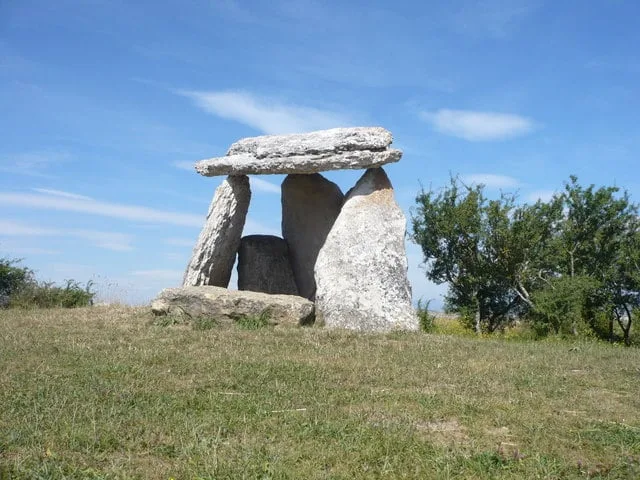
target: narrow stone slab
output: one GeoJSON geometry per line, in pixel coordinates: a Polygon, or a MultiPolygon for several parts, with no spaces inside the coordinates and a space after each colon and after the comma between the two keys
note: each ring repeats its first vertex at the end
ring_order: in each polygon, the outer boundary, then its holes
{"type": "Polygon", "coordinates": [[[197,172],[205,176],[251,174],[311,174],[329,170],[350,169],[361,169],[380,166],[385,164],[399,161],[403,154],[400,150],[388,148],[392,141],[392,133],[381,127],[355,127],[331,129],[301,134],[263,136],[243,139],[233,144],[228,151],[227,156],[202,160],[196,163],[195,167],[197,172]]]}
{"type": "Polygon", "coordinates": [[[368,170],[348,193],[343,206],[319,254],[315,265],[316,295],[316,313],[318,322],[329,328],[343,328],[364,331],[417,330],[419,326],[411,304],[411,290],[407,275],[407,263],[405,244],[406,219],[396,202],[390,181],[382,168],[368,170]]]}
{"type": "Polygon", "coordinates": [[[163,315],[172,314],[193,317],[206,316],[222,322],[232,322],[242,316],[259,316],[266,311],[268,319],[272,324],[297,326],[312,324],[314,320],[314,303],[301,297],[290,295],[272,295],[258,292],[230,290],[212,286],[171,288],[163,290],[151,304],[151,309],[155,315],[163,315]]]}
{"type": "Polygon", "coordinates": [[[242,238],[238,254],[238,290],[244,290],[274,294],[298,295],[298,291],[291,266],[289,255],[289,248],[286,241],[280,237],[269,235],[250,235],[242,238]]]}
{"type": "Polygon", "coordinates": [[[392,142],[393,138],[391,132],[381,127],[353,127],[349,128],[337,128],[297,134],[281,135],[267,135],[242,139],[234,143],[229,149],[227,155],[249,154],[257,158],[271,158],[310,155],[331,154],[350,151],[362,150],[381,151],[386,149],[392,142]]]}
{"type": "Polygon", "coordinates": [[[313,300],[315,296],[316,286],[314,276],[314,268],[318,254],[341,209],[344,197],[339,187],[318,173],[308,175],[288,175],[282,183],[282,234],[289,247],[289,256],[300,296],[313,300]]]}
{"type": "Polygon", "coordinates": [[[251,197],[249,178],[243,175],[227,177],[217,189],[208,212],[206,221],[195,246],[184,276],[183,286],[213,285],[226,288],[229,283],[237,251],[239,247],[242,233],[251,197]]]}

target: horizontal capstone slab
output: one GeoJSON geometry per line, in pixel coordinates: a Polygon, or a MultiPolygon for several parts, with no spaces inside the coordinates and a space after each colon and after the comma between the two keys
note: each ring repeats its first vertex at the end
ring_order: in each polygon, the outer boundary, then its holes
{"type": "Polygon", "coordinates": [[[204,176],[257,174],[310,174],[331,170],[372,168],[399,161],[402,155],[400,150],[388,148],[393,139],[391,132],[381,127],[354,127],[331,129],[301,134],[281,135],[271,135],[242,139],[231,146],[226,156],[198,161],[195,166],[197,172],[204,176]]]}
{"type": "Polygon", "coordinates": [[[358,150],[380,151],[386,149],[392,142],[393,138],[391,132],[381,127],[352,127],[350,128],[337,128],[306,133],[283,135],[269,135],[242,139],[236,142],[229,148],[227,156],[242,154],[249,154],[259,159],[263,158],[284,157],[306,155],[320,155],[326,153],[335,153],[358,150]]]}
{"type": "Polygon", "coordinates": [[[195,168],[197,172],[204,176],[267,174],[309,174],[332,170],[355,169],[363,169],[376,167],[399,161],[402,156],[402,151],[394,149],[389,149],[381,152],[363,151],[354,151],[330,154],[308,155],[268,158],[259,159],[248,154],[243,154],[202,160],[196,163],[195,168]]]}

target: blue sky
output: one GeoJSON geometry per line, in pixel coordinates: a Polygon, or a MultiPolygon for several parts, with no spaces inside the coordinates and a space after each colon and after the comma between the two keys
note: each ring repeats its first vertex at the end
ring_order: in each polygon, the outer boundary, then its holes
{"type": "MultiPolygon", "coordinates": [[[[0,256],[19,257],[44,280],[95,280],[102,300],[134,302],[146,301],[164,287],[178,285],[220,178],[202,178],[191,169],[195,160],[223,155],[230,144],[242,137],[344,126],[381,125],[394,132],[394,146],[405,151],[402,161],[387,168],[398,201],[408,215],[420,186],[443,187],[451,173],[486,184],[490,192],[517,191],[523,201],[547,197],[573,173],[585,184],[619,185],[640,202],[639,148],[640,144],[640,28],[640,2],[633,0],[573,0],[383,1],[241,0],[126,1],[122,0],[6,0],[0,3],[0,238],[0,256]]],[[[253,198],[245,233],[280,233],[280,176],[252,177],[253,198]]],[[[443,289],[425,281],[419,248],[409,245],[408,253],[414,297],[434,298],[437,306],[443,289]]],[[[355,183],[361,171],[326,173],[345,191],[355,183]]]]}

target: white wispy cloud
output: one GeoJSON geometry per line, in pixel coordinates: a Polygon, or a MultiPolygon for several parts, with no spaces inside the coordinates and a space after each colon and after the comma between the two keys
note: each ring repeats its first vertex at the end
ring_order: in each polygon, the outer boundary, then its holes
{"type": "Polygon", "coordinates": [[[134,249],[131,244],[133,236],[121,233],[103,232],[90,230],[76,229],[74,230],[68,230],[65,232],[69,235],[76,236],[80,238],[85,239],[91,242],[96,246],[105,249],[116,251],[130,251],[134,249]]]}
{"type": "Polygon", "coordinates": [[[519,185],[519,181],[512,177],[504,175],[481,173],[464,175],[460,178],[464,183],[469,184],[484,185],[489,188],[505,188],[514,187],[519,185]]]}
{"type": "Polygon", "coordinates": [[[17,244],[13,242],[8,242],[0,241],[0,252],[7,253],[11,256],[16,255],[58,255],[62,253],[61,251],[57,250],[50,249],[37,247],[32,247],[22,246],[17,244]]]}
{"type": "Polygon", "coordinates": [[[252,191],[256,191],[266,193],[281,194],[281,187],[268,181],[262,179],[257,177],[251,177],[250,182],[252,191]]]}
{"type": "Polygon", "coordinates": [[[0,192],[0,206],[8,206],[39,209],[77,212],[122,219],[154,224],[155,223],[195,227],[201,227],[205,218],[199,215],[164,211],[142,206],[104,202],[81,196],[69,197],[66,191],[67,196],[44,194],[33,194],[0,192]]]}
{"type": "Polygon", "coordinates": [[[3,155],[0,159],[0,172],[36,177],[48,178],[52,175],[47,171],[53,166],[69,160],[70,155],[63,152],[24,152],[26,153],[11,154],[3,155]]]}
{"type": "Polygon", "coordinates": [[[249,126],[268,134],[275,134],[298,133],[330,128],[350,126],[352,122],[344,115],[336,112],[310,107],[289,104],[279,101],[257,96],[247,92],[235,91],[180,91],[175,92],[191,99],[198,107],[207,112],[222,118],[233,120],[249,126]]]}
{"type": "Polygon", "coordinates": [[[37,188],[33,188],[32,190],[43,194],[57,196],[66,198],[77,199],[88,200],[92,200],[90,197],[82,195],[54,189],[37,188]]]}
{"type": "Polygon", "coordinates": [[[129,251],[133,250],[132,243],[133,237],[127,234],[83,229],[71,229],[47,228],[6,220],[0,219],[0,237],[37,237],[41,236],[46,237],[73,237],[88,241],[93,245],[101,248],[116,251],[129,251]]]}
{"type": "Polygon", "coordinates": [[[177,161],[172,163],[173,166],[179,169],[191,172],[195,172],[195,166],[194,168],[195,162],[193,161],[177,161]]]}
{"type": "Polygon", "coordinates": [[[442,109],[433,112],[421,112],[420,117],[431,124],[436,131],[470,141],[482,141],[501,140],[529,133],[534,130],[535,124],[531,119],[519,115],[491,112],[442,109]]]}

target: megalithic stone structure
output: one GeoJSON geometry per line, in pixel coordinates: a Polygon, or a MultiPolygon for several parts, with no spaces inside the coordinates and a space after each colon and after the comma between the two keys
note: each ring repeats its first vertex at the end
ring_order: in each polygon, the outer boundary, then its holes
{"type": "Polygon", "coordinates": [[[195,246],[184,276],[183,286],[193,286],[208,285],[222,287],[228,287],[237,252],[239,247],[251,196],[249,179],[246,175],[228,176],[217,189],[210,206],[206,221],[195,246]]]}
{"type": "MultiPolygon", "coordinates": [[[[170,290],[171,308],[179,308],[183,298],[193,298],[198,287],[208,285],[227,287],[238,249],[242,249],[239,267],[239,288],[297,294],[301,296],[283,295],[304,303],[315,299],[315,310],[320,323],[329,328],[343,328],[361,331],[417,330],[418,323],[411,304],[411,291],[407,276],[407,262],[404,242],[406,220],[395,200],[392,186],[381,165],[400,161],[402,151],[391,148],[392,134],[380,126],[333,129],[294,135],[274,135],[243,139],[233,144],[225,156],[196,162],[195,170],[204,176],[230,175],[216,191],[205,223],[186,271],[183,288],[170,290]],[[250,199],[248,174],[289,174],[282,185],[282,238],[267,236],[247,236],[241,248],[241,237],[250,199]],[[368,169],[344,198],[338,186],[321,176],[319,172],[338,169],[368,169]]],[[[231,316],[247,314],[238,305],[253,292],[241,291],[234,293],[231,303],[225,301],[225,315],[231,316]]],[[[197,304],[213,312],[222,297],[209,295],[207,302],[197,304]]]]}

